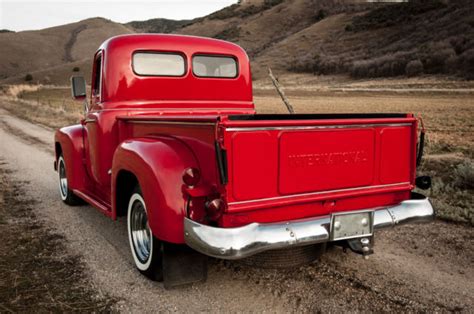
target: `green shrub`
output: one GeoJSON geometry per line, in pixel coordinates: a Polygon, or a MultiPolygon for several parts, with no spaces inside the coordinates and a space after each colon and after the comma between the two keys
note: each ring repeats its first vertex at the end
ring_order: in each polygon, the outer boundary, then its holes
{"type": "Polygon", "coordinates": [[[244,7],[239,13],[239,17],[243,18],[254,15],[263,11],[266,9],[264,6],[260,6],[251,5],[244,7]]]}
{"type": "Polygon", "coordinates": [[[445,62],[451,57],[456,56],[455,52],[448,42],[438,42],[428,46],[427,50],[421,52],[422,56],[421,58],[423,62],[426,73],[430,73],[434,74],[443,72],[445,68],[445,62]]]}
{"type": "Polygon", "coordinates": [[[472,206],[473,197],[472,196],[472,191],[461,189],[450,183],[435,177],[433,181],[430,197],[434,204],[434,206],[437,210],[436,214],[437,218],[448,221],[466,223],[472,226],[474,225],[474,210],[472,206]]]}
{"type": "Polygon", "coordinates": [[[453,48],[456,54],[458,55],[465,51],[466,50],[469,43],[469,39],[467,37],[463,36],[457,36],[449,38],[449,42],[453,48]]]}
{"type": "Polygon", "coordinates": [[[446,7],[446,4],[437,0],[432,1],[417,1],[388,5],[372,10],[363,15],[354,17],[353,22],[355,31],[361,31],[373,29],[377,29],[387,27],[401,25],[404,23],[409,22],[417,18],[417,16],[432,10],[440,9],[446,7]]]}
{"type": "Polygon", "coordinates": [[[464,72],[464,76],[465,78],[470,80],[474,80],[474,48],[467,50],[462,54],[460,56],[460,63],[461,67],[464,72]]]}
{"type": "Polygon", "coordinates": [[[455,73],[458,71],[459,65],[459,57],[457,56],[450,56],[445,62],[445,72],[448,73],[455,73]]]}
{"type": "Polygon", "coordinates": [[[208,18],[212,20],[217,19],[225,19],[230,18],[236,16],[236,9],[240,6],[237,4],[233,4],[233,5],[226,7],[209,15],[208,18]]]}
{"type": "Polygon", "coordinates": [[[214,38],[224,40],[234,40],[239,38],[241,30],[241,28],[237,26],[233,26],[229,28],[228,28],[221,32],[215,35],[214,38]]]}
{"type": "Polygon", "coordinates": [[[265,9],[268,9],[279,4],[283,2],[283,0],[264,0],[264,1],[263,5],[265,9]]]}
{"type": "Polygon", "coordinates": [[[471,160],[467,160],[462,163],[458,165],[457,166],[454,170],[454,185],[459,188],[462,189],[474,189],[474,164],[471,160]]]}
{"type": "Polygon", "coordinates": [[[405,71],[408,76],[413,77],[419,75],[423,73],[423,63],[419,60],[411,60],[406,66],[405,71]]]}
{"type": "Polygon", "coordinates": [[[313,18],[315,22],[317,22],[327,17],[328,13],[323,9],[320,9],[313,18]]]}
{"type": "Polygon", "coordinates": [[[412,52],[409,51],[405,52],[397,52],[392,54],[388,54],[383,56],[366,60],[354,61],[350,71],[351,75],[356,78],[377,77],[389,77],[396,76],[405,75],[405,69],[412,52]]]}

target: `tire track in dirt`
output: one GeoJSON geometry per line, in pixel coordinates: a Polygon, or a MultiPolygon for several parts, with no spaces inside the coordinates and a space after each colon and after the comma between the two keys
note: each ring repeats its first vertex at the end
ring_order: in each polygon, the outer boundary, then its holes
{"type": "Polygon", "coordinates": [[[28,144],[36,146],[42,150],[51,153],[55,152],[54,151],[53,147],[51,144],[47,143],[39,138],[28,134],[24,132],[20,129],[13,126],[0,117],[0,128],[4,130],[4,131],[17,137],[21,140],[28,144]]]}
{"type": "Polygon", "coordinates": [[[30,198],[25,192],[23,188],[26,183],[13,181],[8,178],[10,171],[4,170],[8,165],[0,157],[0,232],[2,236],[0,243],[0,284],[0,309],[9,313],[20,312],[33,312],[39,308],[43,311],[59,312],[76,311],[111,311],[114,300],[105,295],[98,295],[85,272],[83,263],[79,256],[69,254],[66,249],[63,237],[52,230],[45,227],[37,218],[36,206],[37,201],[30,198]]]}

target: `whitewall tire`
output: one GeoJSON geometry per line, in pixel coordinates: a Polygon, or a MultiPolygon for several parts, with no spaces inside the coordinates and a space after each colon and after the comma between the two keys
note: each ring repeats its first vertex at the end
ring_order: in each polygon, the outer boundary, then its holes
{"type": "Polygon", "coordinates": [[[64,160],[62,153],[58,159],[57,163],[57,167],[59,179],[59,190],[60,196],[62,201],[67,204],[72,206],[79,205],[83,203],[81,199],[74,194],[69,188],[69,181],[68,183],[66,164],[64,160]]]}
{"type": "Polygon", "coordinates": [[[129,199],[127,214],[127,224],[128,236],[131,252],[136,266],[139,271],[151,279],[156,280],[162,280],[162,261],[161,242],[153,236],[152,232],[149,226],[146,205],[145,201],[140,190],[137,186],[129,199]]]}

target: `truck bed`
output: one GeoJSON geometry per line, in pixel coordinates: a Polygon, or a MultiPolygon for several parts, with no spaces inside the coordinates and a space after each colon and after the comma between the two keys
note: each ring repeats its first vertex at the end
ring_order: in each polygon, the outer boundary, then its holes
{"type": "Polygon", "coordinates": [[[204,180],[210,185],[215,185],[224,197],[228,207],[220,222],[221,226],[237,226],[255,222],[268,222],[317,216],[339,211],[349,211],[363,208],[384,206],[398,203],[409,198],[414,185],[417,132],[417,120],[410,114],[391,113],[387,114],[275,114],[182,116],[173,114],[160,116],[146,115],[119,118],[127,125],[123,129],[121,138],[165,134],[179,138],[192,148],[201,165],[204,180]]]}

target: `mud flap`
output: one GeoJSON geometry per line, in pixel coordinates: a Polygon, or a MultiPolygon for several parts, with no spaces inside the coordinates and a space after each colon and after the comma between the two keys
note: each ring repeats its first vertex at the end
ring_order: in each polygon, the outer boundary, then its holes
{"type": "Polygon", "coordinates": [[[169,289],[178,286],[207,280],[207,256],[206,256],[195,251],[184,245],[175,245],[167,243],[163,248],[163,280],[165,289],[169,289]]]}

